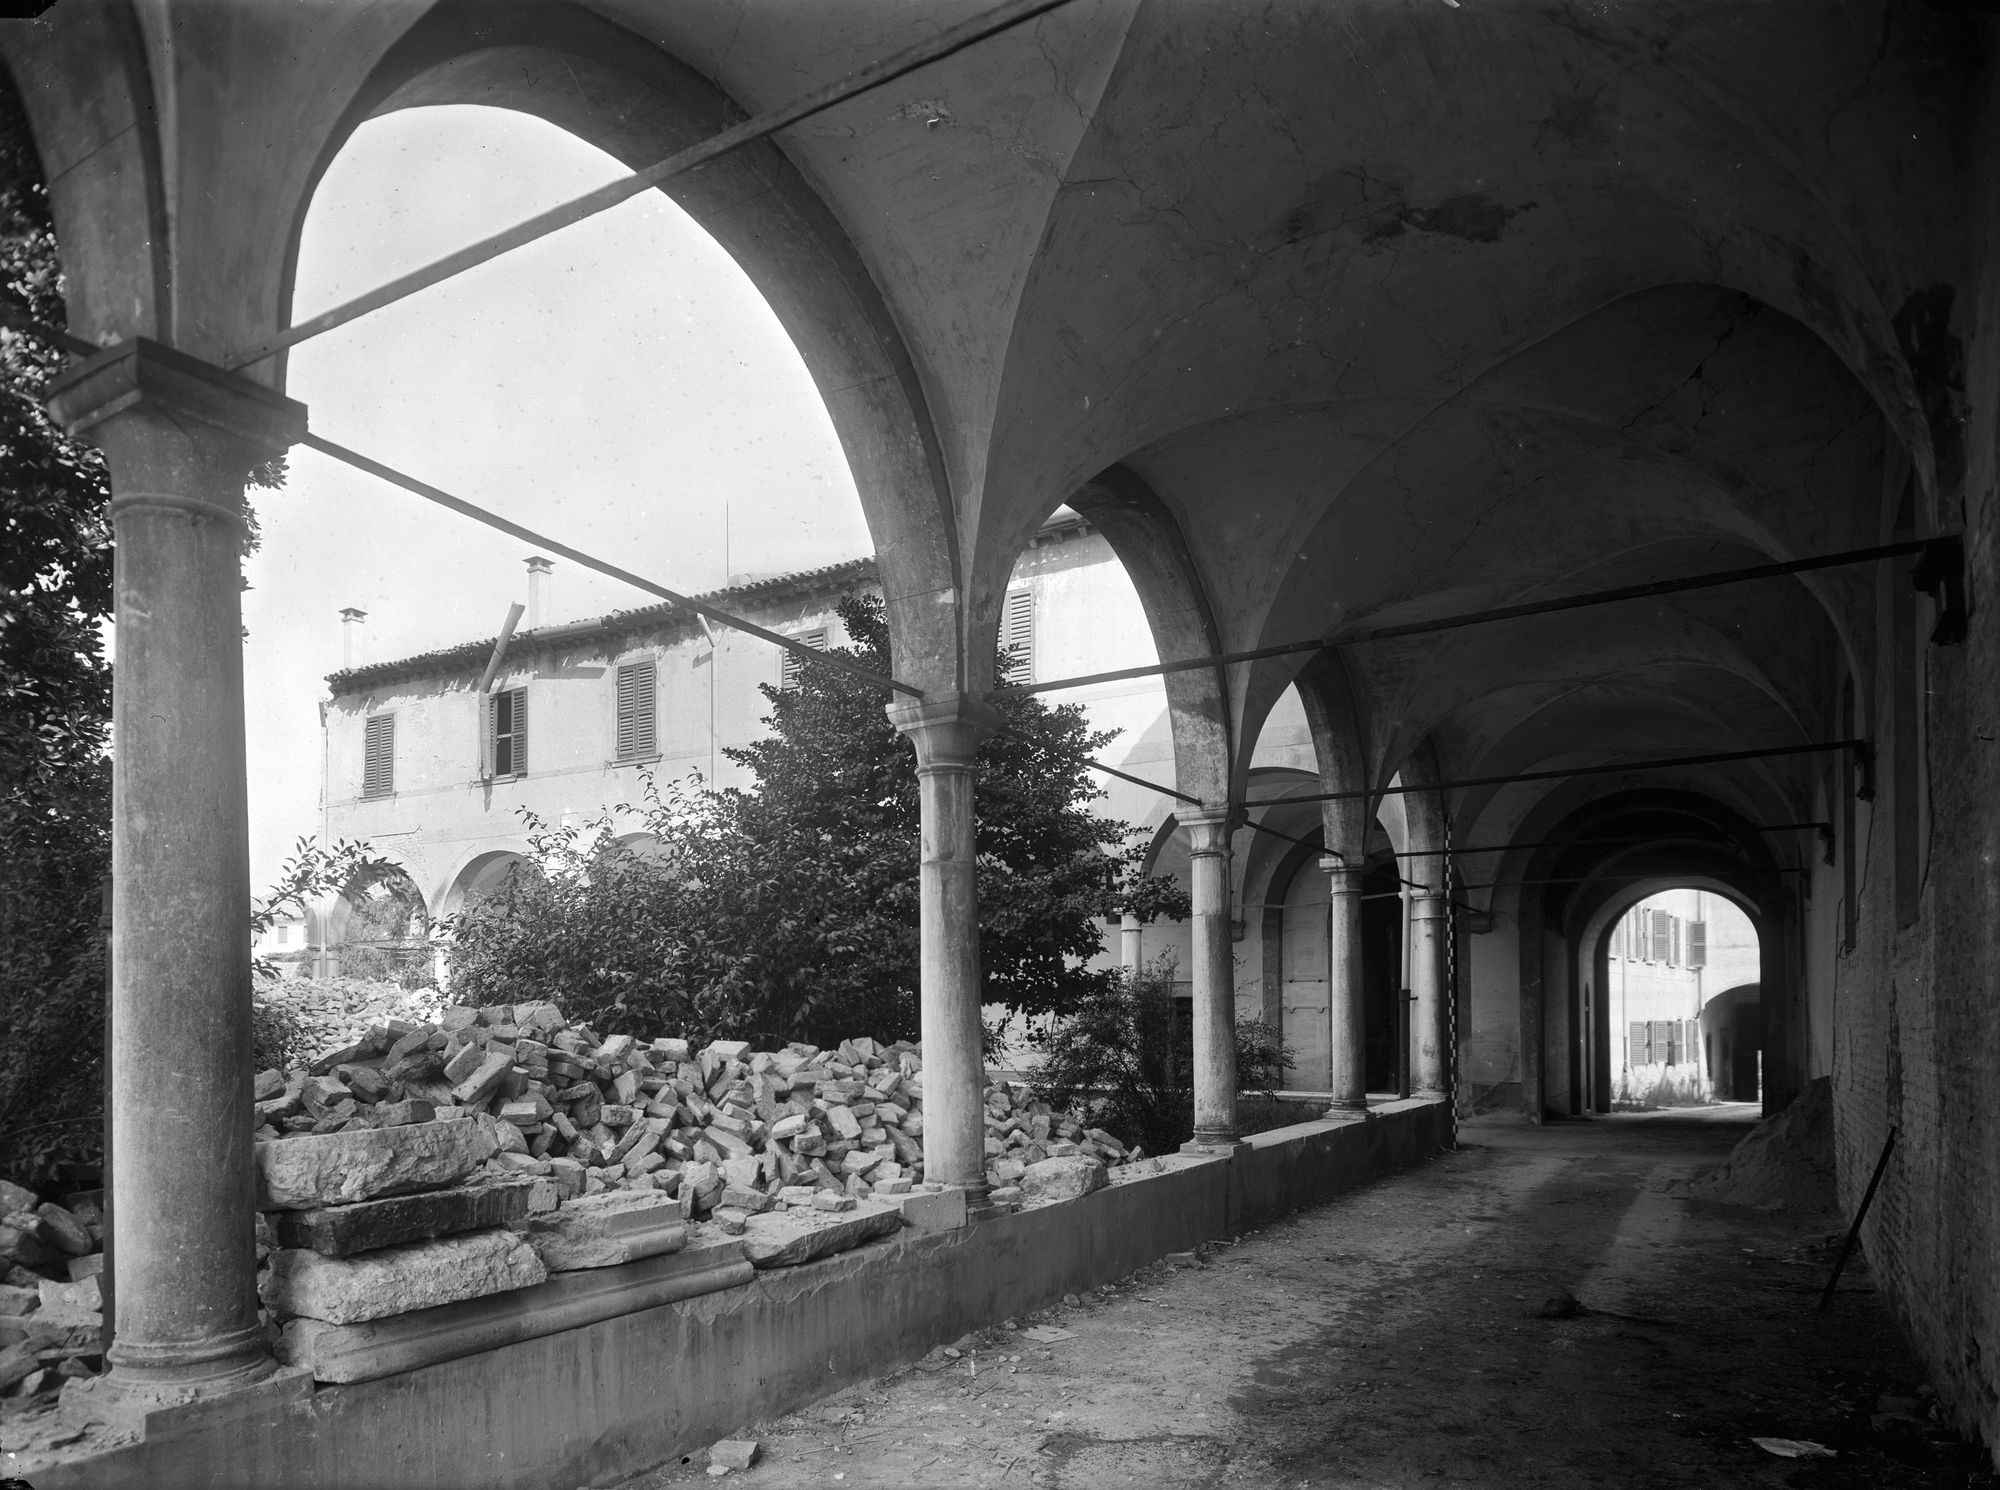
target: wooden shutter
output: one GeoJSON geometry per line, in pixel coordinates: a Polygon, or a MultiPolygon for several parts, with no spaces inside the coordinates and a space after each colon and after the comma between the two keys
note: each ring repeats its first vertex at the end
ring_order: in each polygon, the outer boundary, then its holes
{"type": "Polygon", "coordinates": [[[1001,672],[1003,682],[1010,684],[1025,684],[1033,681],[1035,636],[1033,594],[1026,590],[1017,590],[1009,593],[1006,599],[1000,632],[1000,647],[1003,657],[1001,672]]]}
{"type": "Polygon", "coordinates": [[[1670,961],[1672,938],[1672,918],[1666,913],[1655,910],[1652,914],[1652,961],[1666,963],[1670,961]]]}
{"type": "Polygon", "coordinates": [[[1650,1050],[1649,1027],[1645,1022],[1635,1021],[1629,1024],[1629,1065],[1633,1067],[1643,1066],[1650,1063],[1650,1050]]]}
{"type": "Polygon", "coordinates": [[[1688,941],[1687,966],[1692,969],[1700,969],[1706,966],[1706,943],[1707,929],[1705,921],[1695,920],[1688,923],[1688,941]]]}
{"type": "Polygon", "coordinates": [[[388,795],[394,792],[393,760],[394,756],[394,714],[371,716],[365,724],[362,796],[369,797],[388,795]]]}
{"type": "Polygon", "coordinates": [[[488,731],[489,749],[488,758],[494,775],[523,775],[527,769],[527,691],[524,687],[497,693],[490,699],[488,731]]]}
{"type": "Polygon", "coordinates": [[[616,754],[620,760],[652,757],[656,752],[656,667],[652,661],[618,667],[617,673],[617,727],[616,754]]]}
{"type": "MultiPolygon", "coordinates": [[[[788,649],[782,654],[781,675],[781,688],[788,689],[796,687],[800,681],[805,665],[796,653],[788,649]]],[[[792,639],[814,650],[822,651],[826,649],[828,633],[824,627],[799,634],[792,639]]]]}

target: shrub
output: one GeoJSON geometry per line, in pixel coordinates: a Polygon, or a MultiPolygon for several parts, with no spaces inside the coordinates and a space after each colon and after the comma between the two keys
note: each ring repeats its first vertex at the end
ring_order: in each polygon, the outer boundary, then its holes
{"type": "MultiPolygon", "coordinates": [[[[1038,1096],[1061,1110],[1079,1109],[1124,1141],[1141,1143],[1150,1154],[1172,1152],[1193,1135],[1193,1072],[1191,1016],[1174,994],[1176,964],[1169,953],[1134,973],[1121,972],[1032,1035],[1029,1042],[1044,1058],[1031,1080],[1038,1096]]],[[[1244,1116],[1275,1117],[1275,1090],[1291,1057],[1273,1028],[1262,1019],[1240,1019],[1235,1028],[1238,1091],[1247,1097],[1244,1116]]],[[[1288,1114],[1245,1131],[1300,1121],[1312,1113],[1288,1114]]]]}

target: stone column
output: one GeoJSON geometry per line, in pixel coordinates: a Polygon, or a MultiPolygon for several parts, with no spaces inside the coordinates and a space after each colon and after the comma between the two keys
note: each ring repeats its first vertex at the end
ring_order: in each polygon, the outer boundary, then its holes
{"type": "Polygon", "coordinates": [[[1410,920],[1410,990],[1412,997],[1412,1087],[1416,1095],[1433,1096],[1443,1095],[1445,1079],[1443,1035],[1445,903],[1442,896],[1432,889],[1412,889],[1408,905],[1410,920]]]}
{"type": "Polygon", "coordinates": [[[1327,855],[1318,862],[1329,877],[1329,939],[1330,1083],[1330,1112],[1367,1112],[1364,985],[1362,975],[1361,872],[1338,855],[1327,855]]]}
{"type": "Polygon", "coordinates": [[[900,700],[888,706],[891,721],[916,747],[920,788],[920,999],[924,1089],[925,1179],[964,1187],[970,1204],[982,1203],[986,1194],[982,996],[975,858],[974,761],[978,745],[1000,722],[995,711],[964,694],[913,702],[900,700]]]}
{"type": "Polygon", "coordinates": [[[1130,972],[1136,973],[1142,965],[1142,943],[1143,929],[1141,921],[1135,914],[1126,911],[1122,918],[1120,930],[1120,965],[1130,972]]]}
{"type": "Polygon", "coordinates": [[[255,1286],[248,852],[240,599],[243,479],[251,465],[281,452],[306,431],[304,406],[159,344],[136,339],[104,352],[55,380],[48,401],[55,419],[103,449],[111,471],[115,564],[116,666],[114,681],[112,1010],[110,1036],[112,1212],[118,1273],[111,1387],[137,1393],[203,1394],[259,1378],[273,1369],[258,1320],[255,1286]]]}
{"type": "Polygon", "coordinates": [[[1230,844],[1234,815],[1227,809],[1196,808],[1176,814],[1190,842],[1193,949],[1191,967],[1194,1077],[1194,1137],[1185,1149],[1198,1152],[1229,1151],[1239,1146],[1234,1034],[1235,1008],[1230,896],[1230,844]]]}

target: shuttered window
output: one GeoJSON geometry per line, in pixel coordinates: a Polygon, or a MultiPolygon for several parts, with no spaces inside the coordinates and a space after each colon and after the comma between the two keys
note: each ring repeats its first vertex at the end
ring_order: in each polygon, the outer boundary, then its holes
{"type": "Polygon", "coordinates": [[[656,733],[656,665],[651,661],[621,666],[617,670],[617,718],[616,757],[621,760],[649,758],[657,754],[656,733]]]}
{"type": "Polygon", "coordinates": [[[1625,954],[1625,928],[1623,918],[1618,922],[1614,924],[1610,940],[1608,954],[1612,958],[1622,958],[1625,954]]]}
{"type": "Polygon", "coordinates": [[[1707,929],[1705,921],[1695,920],[1689,922],[1687,928],[1687,966],[1692,969],[1700,969],[1706,966],[1706,945],[1707,929]]]}
{"type": "Polygon", "coordinates": [[[394,751],[395,717],[392,713],[368,718],[365,725],[364,748],[364,765],[361,794],[364,798],[391,795],[394,791],[394,751]]]}
{"type": "Polygon", "coordinates": [[[489,758],[493,774],[497,776],[523,774],[528,770],[527,759],[528,704],[526,687],[498,692],[491,697],[488,710],[489,758]]]}
{"type": "Polygon", "coordinates": [[[1000,631],[1001,677],[1004,683],[1012,685],[1026,684],[1034,680],[1035,615],[1032,592],[1025,590],[1009,592],[1006,599],[1000,631]]]}
{"type": "Polygon", "coordinates": [[[1672,957],[1672,917],[1663,912],[1654,911],[1652,915],[1652,961],[1668,964],[1672,957]]]}
{"type": "Polygon", "coordinates": [[[1629,1026],[1629,1065],[1635,1067],[1651,1064],[1651,1050],[1650,1027],[1645,1021],[1632,1021],[1629,1026]]]}
{"type": "MultiPolygon", "coordinates": [[[[781,676],[781,688],[790,689],[798,686],[804,669],[807,665],[794,651],[786,650],[782,655],[781,676]]],[[[829,635],[824,627],[815,630],[801,633],[791,639],[816,651],[825,651],[829,635]]]]}

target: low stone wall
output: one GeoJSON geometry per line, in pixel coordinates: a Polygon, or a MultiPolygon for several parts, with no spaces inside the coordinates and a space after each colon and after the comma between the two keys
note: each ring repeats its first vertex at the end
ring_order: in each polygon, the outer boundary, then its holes
{"type": "MultiPolygon", "coordinates": [[[[1450,1138],[1450,1112],[1440,1100],[1391,1103],[1368,1121],[1314,1122],[1259,1135],[1232,1158],[1176,1162],[1066,1204],[1037,1207],[954,1230],[900,1235],[820,1262],[764,1272],[694,1296],[523,1339],[519,1302],[490,1301],[512,1343],[350,1385],[283,1386],[155,1426],[139,1444],[32,1471],[37,1490],[128,1487],[455,1487],[532,1490],[618,1480],[919,1357],[939,1343],[1125,1274],[1152,1260],[1335,1195],[1437,1153],[1450,1138]]],[[[615,1288],[624,1269],[601,1269],[596,1288],[615,1288]]]]}

